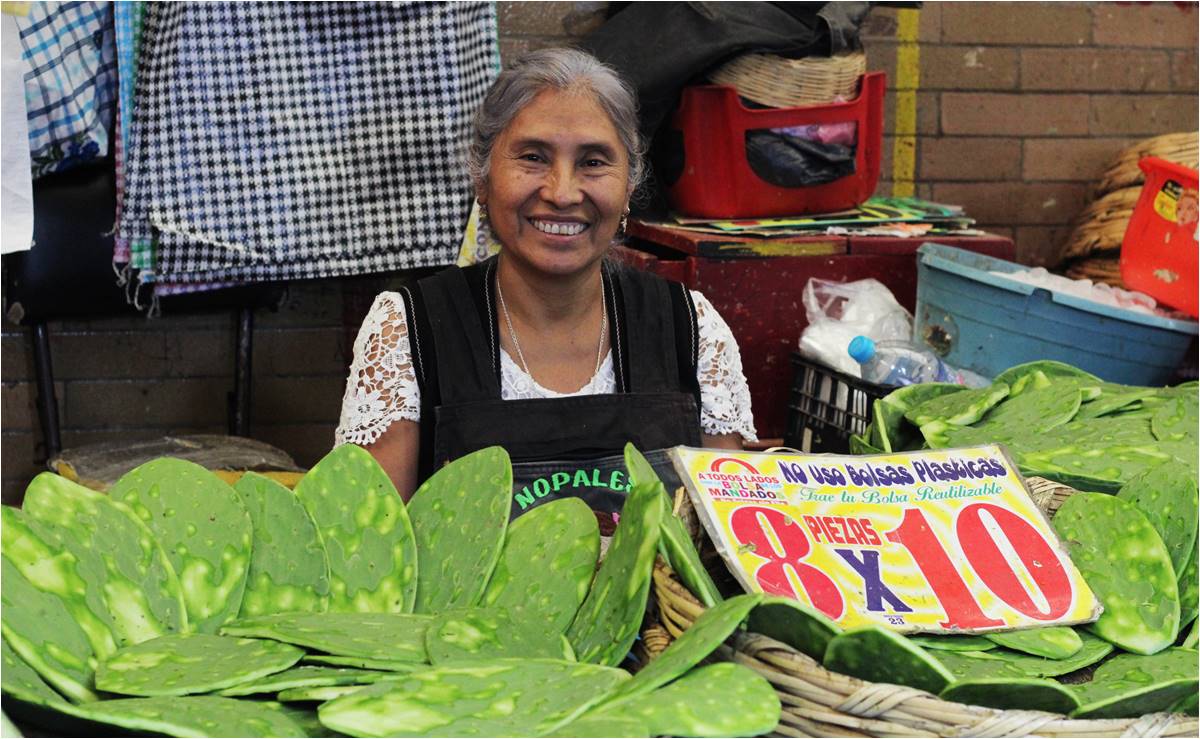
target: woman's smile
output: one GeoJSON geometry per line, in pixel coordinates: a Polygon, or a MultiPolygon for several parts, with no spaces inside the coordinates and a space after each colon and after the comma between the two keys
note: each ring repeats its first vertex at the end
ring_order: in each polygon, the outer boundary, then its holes
{"type": "Polygon", "coordinates": [[[536,229],[544,234],[569,238],[580,235],[590,226],[586,223],[579,221],[566,221],[551,219],[529,218],[528,222],[536,229]]]}

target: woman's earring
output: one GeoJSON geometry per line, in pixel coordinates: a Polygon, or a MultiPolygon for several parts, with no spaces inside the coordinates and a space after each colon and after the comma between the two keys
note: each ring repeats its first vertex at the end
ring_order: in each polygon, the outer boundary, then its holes
{"type": "Polygon", "coordinates": [[[619,224],[618,236],[623,236],[627,233],[629,211],[627,209],[622,215],[619,224]]]}

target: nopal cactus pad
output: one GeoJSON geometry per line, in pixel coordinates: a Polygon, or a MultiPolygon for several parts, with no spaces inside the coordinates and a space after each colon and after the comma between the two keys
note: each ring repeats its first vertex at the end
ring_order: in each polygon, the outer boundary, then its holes
{"type": "Polygon", "coordinates": [[[845,631],[830,640],[823,662],[827,669],[869,681],[906,685],[936,694],[953,680],[953,676],[939,661],[905,638],[889,630],[873,625],[869,625],[845,631]]]}
{"type": "Polygon", "coordinates": [[[763,599],[762,594],[746,594],[732,598],[704,611],[689,628],[657,657],[651,661],[630,680],[623,684],[611,697],[614,702],[650,693],[683,675],[706,658],[732,634],[763,599]]]}
{"type": "Polygon", "coordinates": [[[10,695],[20,700],[37,705],[50,706],[66,703],[63,697],[47,684],[36,671],[15,652],[6,641],[0,641],[0,660],[3,668],[0,672],[0,689],[6,695],[10,695]]]}
{"type": "Polygon", "coordinates": [[[221,624],[235,617],[240,609],[252,547],[252,528],[249,516],[237,493],[213,473],[194,463],[165,456],[143,464],[122,476],[108,492],[112,498],[128,505],[155,535],[178,575],[191,628],[203,633],[215,633],[221,624]]]}
{"type": "Polygon", "coordinates": [[[564,647],[561,633],[550,629],[546,624],[537,621],[515,620],[503,609],[464,609],[435,615],[427,630],[426,647],[430,663],[436,666],[458,661],[481,661],[517,657],[564,659],[564,647]]]}
{"type": "Polygon", "coordinates": [[[1053,524],[1075,564],[1105,608],[1100,618],[1089,627],[1093,632],[1123,649],[1140,654],[1153,654],[1170,645],[1178,632],[1180,608],[1176,578],[1166,547],[1152,525],[1136,506],[1120,498],[1100,493],[1078,493],[1067,498],[1053,519],[1053,524]]]}
{"type": "Polygon", "coordinates": [[[409,516],[390,478],[367,451],[353,444],[343,444],[328,453],[297,484],[295,493],[316,525],[328,559],[330,591],[328,610],[336,612],[369,612],[408,613],[412,611],[417,589],[418,552],[409,516]]]}
{"type": "Polygon", "coordinates": [[[1196,546],[1197,530],[1200,519],[1200,496],[1196,479],[1186,465],[1176,461],[1168,461],[1143,472],[1123,485],[1117,496],[1134,504],[1148,519],[1158,532],[1170,555],[1172,564],[1177,573],[1181,572],[1196,546]]]}
{"type": "Polygon", "coordinates": [[[331,612],[323,614],[304,613],[280,614],[244,619],[228,624],[221,630],[224,635],[271,639],[335,655],[387,660],[405,660],[419,663],[427,661],[424,636],[433,617],[424,615],[388,613],[345,613],[331,612]]]}
{"type": "Polygon", "coordinates": [[[321,722],[334,730],[356,736],[422,737],[427,736],[541,736],[575,719],[629,677],[624,671],[597,665],[549,660],[501,660],[473,665],[436,668],[405,676],[402,680],[378,683],[320,706],[318,711],[321,722]]]}
{"type": "Polygon", "coordinates": [[[419,487],[409,503],[409,513],[423,565],[419,570],[415,612],[434,613],[450,609],[476,606],[500,558],[512,504],[512,468],[507,452],[500,447],[489,447],[464,456],[441,468],[419,487]]]}
{"type": "Polygon", "coordinates": [[[1051,659],[1066,659],[1077,653],[1083,646],[1083,640],[1073,628],[1061,626],[1054,626],[1034,629],[986,634],[986,638],[996,644],[1009,649],[1051,659]]]}
{"type": "Polygon", "coordinates": [[[279,692],[288,689],[306,687],[320,687],[346,685],[365,685],[389,678],[395,678],[394,674],[375,670],[308,665],[300,665],[221,690],[217,694],[227,697],[237,697],[279,692]]]}
{"type": "Polygon", "coordinates": [[[843,631],[839,626],[818,610],[793,599],[773,596],[767,597],[750,612],[748,629],[786,644],[819,661],[823,659],[829,641],[843,631]]]}
{"type": "Polygon", "coordinates": [[[986,651],[997,648],[997,644],[982,636],[970,635],[910,635],[906,637],[915,644],[925,649],[939,651],[973,652],[986,651]]]}
{"type": "Polygon", "coordinates": [[[624,506],[607,554],[596,575],[589,592],[567,632],[567,636],[580,662],[593,662],[614,666],[623,660],[637,635],[645,610],[662,519],[665,514],[664,489],[660,482],[652,485],[633,485],[624,506]]]}
{"type": "Polygon", "coordinates": [[[181,588],[176,572],[150,529],[128,506],[52,473],[41,473],[30,483],[23,501],[23,511],[55,535],[55,543],[70,552],[78,561],[78,572],[87,583],[88,606],[108,623],[118,646],[125,646],[166,634],[184,631],[187,627],[187,617],[181,588]]]}
{"type": "Polygon", "coordinates": [[[1197,668],[1198,652],[1193,649],[1171,648],[1150,656],[1126,654],[1116,656],[1097,669],[1090,682],[1073,686],[1081,705],[1072,713],[1073,717],[1094,719],[1132,717],[1169,709],[1184,696],[1196,696],[1198,684],[1197,668]]]}
{"type": "Polygon", "coordinates": [[[60,597],[35,587],[10,561],[5,553],[0,559],[0,580],[3,584],[0,600],[0,623],[4,639],[40,675],[55,688],[75,702],[95,701],[97,697],[92,690],[95,658],[87,636],[75,620],[60,597]]]}
{"type": "Polygon", "coordinates": [[[1063,714],[1069,713],[1079,706],[1078,698],[1070,689],[1053,680],[1037,678],[978,678],[953,683],[945,688],[940,695],[943,699],[960,703],[984,706],[1004,710],[1029,710],[1063,714]]]}
{"type": "Polygon", "coordinates": [[[302,611],[321,612],[327,610],[330,590],[328,560],[316,526],[300,501],[293,492],[274,480],[251,472],[242,476],[234,486],[247,508],[253,527],[253,544],[247,580],[239,617],[248,617],[274,613],[302,611]]]}
{"type": "Polygon", "coordinates": [[[597,520],[587,505],[581,499],[572,497],[556,500],[534,508],[509,524],[501,555],[481,600],[481,605],[490,608],[504,608],[516,621],[540,624],[545,630],[563,633],[569,626],[585,596],[595,572],[600,540],[597,520]]]}
{"type": "Polygon", "coordinates": [[[755,672],[739,664],[721,662],[693,670],[665,687],[633,698],[617,707],[604,706],[600,711],[618,710],[643,721],[653,736],[724,737],[760,736],[770,732],[778,725],[781,714],[780,700],[771,683],[755,672]]]}
{"type": "Polygon", "coordinates": [[[1114,650],[1112,644],[1092,634],[1081,632],[1079,635],[1084,645],[1074,654],[1066,659],[1049,659],[1001,648],[976,652],[938,651],[937,660],[954,675],[956,681],[997,678],[1044,678],[1067,674],[1099,662],[1114,650]]]}
{"type": "Polygon", "coordinates": [[[291,737],[304,736],[303,729],[284,713],[255,702],[212,696],[190,696],[186,697],[163,697],[108,700],[90,704],[82,710],[81,715],[91,720],[146,733],[180,737],[291,737]]]}
{"type": "Polygon", "coordinates": [[[207,634],[179,634],[166,636],[121,649],[97,668],[95,679],[97,688],[110,692],[138,696],[178,696],[216,691],[263,677],[287,669],[299,661],[304,651],[293,646],[270,640],[225,637],[207,634]]]}
{"type": "MultiPolygon", "coordinates": [[[[707,607],[711,607],[724,600],[702,562],[683,523],[673,512],[669,496],[665,496],[666,511],[663,517],[662,529],[660,533],[660,548],[667,562],[683,584],[707,607]]],[[[632,484],[649,484],[661,482],[648,460],[631,443],[627,443],[624,450],[625,462],[632,484]]]]}

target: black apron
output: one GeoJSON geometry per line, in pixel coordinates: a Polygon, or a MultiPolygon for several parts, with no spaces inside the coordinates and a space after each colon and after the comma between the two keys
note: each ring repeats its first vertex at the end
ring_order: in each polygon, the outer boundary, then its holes
{"type": "Polygon", "coordinates": [[[604,267],[604,293],[610,316],[610,339],[618,391],[612,394],[546,399],[502,400],[500,387],[499,342],[493,301],[496,258],[465,270],[453,267],[420,281],[414,291],[403,291],[410,317],[410,338],[422,396],[422,481],[448,461],[494,444],[506,448],[514,464],[513,517],[554,499],[574,496],[584,500],[604,522],[620,511],[630,484],[621,451],[629,441],[646,455],[671,492],[681,483],[664,449],[678,445],[700,446],[699,391],[695,370],[697,341],[694,309],[684,286],[632,269],[604,267]]]}

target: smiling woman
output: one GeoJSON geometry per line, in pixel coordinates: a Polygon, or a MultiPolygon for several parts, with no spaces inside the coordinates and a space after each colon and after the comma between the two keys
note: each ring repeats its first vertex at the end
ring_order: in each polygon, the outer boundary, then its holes
{"type": "Polygon", "coordinates": [[[476,115],[467,160],[481,212],[501,250],[499,256],[466,270],[452,267],[434,276],[378,296],[358,335],[336,442],[362,444],[381,462],[404,497],[445,462],[491,444],[505,447],[514,461],[514,489],[530,491],[514,514],[557,497],[580,496],[603,517],[620,510],[627,486],[592,483],[625,475],[621,450],[627,441],[643,449],[666,483],[677,480],[664,448],[682,444],[740,448],[742,440],[755,440],[749,397],[737,345],[723,320],[701,294],[651,275],[613,265],[604,258],[623,233],[630,200],[644,174],[635,96],[615,73],[584,52],[550,48],[525,56],[499,76],[476,115]]]}

